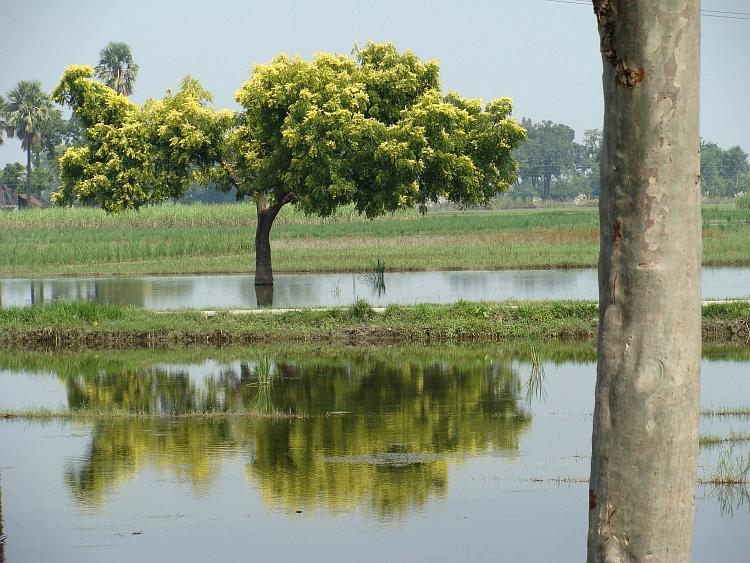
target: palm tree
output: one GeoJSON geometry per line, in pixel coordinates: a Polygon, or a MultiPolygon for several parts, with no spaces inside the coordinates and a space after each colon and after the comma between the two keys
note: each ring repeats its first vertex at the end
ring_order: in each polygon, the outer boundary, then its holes
{"type": "Polygon", "coordinates": [[[133,83],[135,82],[138,70],[138,65],[133,60],[130,46],[121,42],[110,42],[99,54],[99,64],[95,67],[96,77],[119,94],[128,97],[133,91],[133,83]]]}
{"type": "Polygon", "coordinates": [[[5,116],[3,127],[9,137],[15,137],[21,139],[21,147],[27,154],[27,206],[31,202],[31,155],[33,145],[40,143],[43,137],[46,125],[52,121],[60,111],[56,109],[48,94],[43,92],[40,81],[33,80],[29,81],[20,81],[15,88],[7,93],[8,100],[5,104],[5,116]]]}
{"type": "Polygon", "coordinates": [[[4,145],[4,139],[2,133],[7,130],[7,126],[6,117],[8,109],[8,104],[4,97],[0,95],[0,145],[4,145]]]}

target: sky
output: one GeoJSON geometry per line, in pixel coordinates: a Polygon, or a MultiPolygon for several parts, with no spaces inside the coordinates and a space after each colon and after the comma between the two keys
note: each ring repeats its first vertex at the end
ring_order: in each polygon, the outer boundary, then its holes
{"type": "MultiPolygon", "coordinates": [[[[508,95],[514,100],[514,117],[547,120],[572,126],[581,141],[585,129],[602,128],[603,114],[601,77],[602,67],[596,22],[592,7],[577,1],[521,0],[377,0],[317,0],[313,2],[298,0],[120,0],[111,3],[98,0],[0,0],[0,94],[5,94],[21,80],[40,79],[45,90],[53,90],[66,66],[74,64],[97,64],[99,51],[111,41],[128,43],[140,68],[131,100],[139,104],[149,97],[162,97],[168,88],[177,88],[182,78],[190,74],[215,96],[215,107],[237,109],[233,94],[250,75],[253,63],[267,63],[281,51],[308,59],[317,51],[350,54],[354,43],[393,42],[400,51],[412,50],[419,58],[440,60],[442,88],[485,101],[508,95]]],[[[750,153],[750,15],[733,18],[702,17],[701,135],[725,149],[738,144],[750,153]]],[[[750,0],[702,0],[702,10],[750,13],[750,0]]],[[[17,139],[6,139],[0,150],[0,167],[9,162],[26,162],[17,139]]]]}

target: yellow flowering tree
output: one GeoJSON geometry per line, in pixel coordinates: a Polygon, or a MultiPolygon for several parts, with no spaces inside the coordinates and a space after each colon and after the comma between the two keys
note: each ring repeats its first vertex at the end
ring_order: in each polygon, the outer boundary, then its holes
{"type": "Polygon", "coordinates": [[[254,65],[252,76],[234,96],[243,109],[235,114],[210,108],[211,96],[194,80],[186,78],[179,93],[148,102],[141,108],[91,80],[91,67],[69,67],[55,93],[55,99],[70,106],[86,127],[87,146],[69,151],[62,159],[63,186],[54,201],[69,205],[73,200],[96,201],[111,213],[181,195],[191,180],[211,181],[221,189],[236,188],[239,197],[253,197],[258,209],[255,286],[273,286],[269,233],[277,214],[289,202],[308,213],[329,217],[339,206],[353,204],[359,212],[371,218],[403,208],[420,207],[443,198],[464,205],[484,205],[516,179],[517,165],[511,153],[525,138],[525,130],[511,117],[512,101],[504,97],[485,104],[453,93],[441,94],[437,62],[423,62],[409,51],[400,54],[392,44],[369,43],[349,56],[319,53],[310,61],[282,54],[269,63],[254,65]]]}

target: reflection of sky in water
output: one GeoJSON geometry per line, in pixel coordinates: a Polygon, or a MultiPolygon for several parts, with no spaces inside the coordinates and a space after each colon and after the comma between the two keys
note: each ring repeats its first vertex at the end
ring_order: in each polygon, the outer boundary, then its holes
{"type": "MultiPolygon", "coordinates": [[[[279,274],[275,276],[273,306],[279,308],[349,305],[359,297],[379,306],[395,303],[407,305],[421,302],[450,303],[461,299],[473,301],[483,300],[496,301],[514,298],[521,300],[560,299],[585,299],[594,300],[598,298],[596,270],[510,270],[497,271],[394,272],[385,274],[386,291],[381,296],[370,279],[361,274],[279,274]]],[[[193,308],[256,308],[256,298],[252,275],[218,275],[214,276],[185,276],[120,278],[0,279],[0,301],[3,306],[82,300],[104,303],[134,304],[154,309],[193,308]]],[[[733,298],[750,296],[750,268],[704,268],[702,274],[703,298],[733,298]]]]}

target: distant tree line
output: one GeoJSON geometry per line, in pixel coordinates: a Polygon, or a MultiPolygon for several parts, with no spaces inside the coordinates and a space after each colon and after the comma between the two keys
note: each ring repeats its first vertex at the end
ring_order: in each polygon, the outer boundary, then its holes
{"type": "MultiPolygon", "coordinates": [[[[601,159],[602,133],[599,129],[585,129],[581,143],[576,142],[574,130],[566,125],[543,121],[535,123],[528,119],[522,119],[521,125],[527,130],[528,140],[513,152],[519,164],[517,181],[508,191],[506,197],[527,201],[536,198],[543,200],[569,201],[583,194],[587,198],[597,198],[599,194],[599,164],[601,159]]],[[[737,193],[750,192],[750,167],[747,154],[738,145],[725,150],[714,143],[703,140],[701,144],[701,155],[702,193],[708,197],[734,197],[737,193]]]]}

